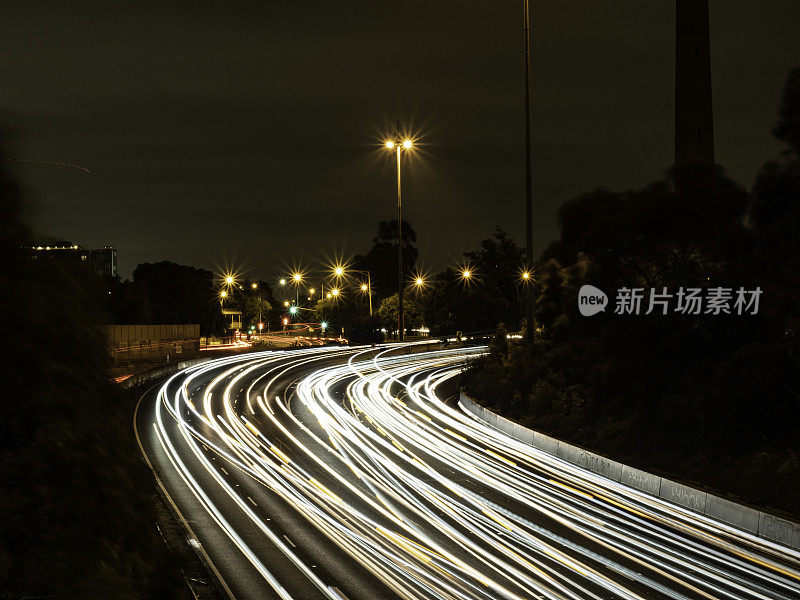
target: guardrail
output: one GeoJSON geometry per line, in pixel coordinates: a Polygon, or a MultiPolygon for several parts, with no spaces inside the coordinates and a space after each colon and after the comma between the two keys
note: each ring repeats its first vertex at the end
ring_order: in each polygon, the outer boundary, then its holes
{"type": "Polygon", "coordinates": [[[721,521],[767,540],[800,550],[800,524],[751,508],[691,487],[623,464],[527,428],[501,416],[478,404],[461,391],[459,404],[463,409],[489,425],[516,439],[577,466],[655,497],[674,503],[690,510],[721,521]]]}
{"type": "Polygon", "coordinates": [[[130,389],[174,373],[181,370],[213,359],[213,357],[208,357],[170,363],[163,366],[154,368],[140,373],[135,374],[125,379],[118,384],[125,389],[130,389]]]}

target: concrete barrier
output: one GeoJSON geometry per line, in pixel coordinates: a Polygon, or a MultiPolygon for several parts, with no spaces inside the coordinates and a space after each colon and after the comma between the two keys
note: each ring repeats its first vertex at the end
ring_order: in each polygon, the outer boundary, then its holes
{"type": "Polygon", "coordinates": [[[543,434],[539,432],[533,431],[533,446],[549,454],[558,455],[559,440],[543,434]]]}
{"type": "Polygon", "coordinates": [[[459,403],[462,409],[497,429],[516,439],[577,466],[650,495],[678,505],[771,541],[800,550],[800,524],[765,513],[691,487],[620,463],[524,427],[481,406],[461,391],[459,403]]]}
{"type": "Polygon", "coordinates": [[[627,465],[623,465],[620,480],[621,483],[650,495],[658,496],[660,492],[661,482],[662,478],[658,476],[636,469],[627,465]]]}
{"type": "Polygon", "coordinates": [[[716,519],[733,525],[754,534],[758,533],[761,512],[755,510],[733,502],[729,500],[708,494],[705,509],[705,514],[716,519]]]}
{"type": "Polygon", "coordinates": [[[586,452],[585,457],[585,468],[591,471],[614,481],[620,482],[623,465],[620,463],[599,455],[590,452],[586,452]]]}
{"type": "Polygon", "coordinates": [[[800,548],[800,525],[784,519],[762,512],[761,511],[759,520],[758,533],[759,536],[772,541],[795,548],[800,548]]]}
{"type": "Polygon", "coordinates": [[[688,508],[693,511],[704,514],[708,495],[707,493],[667,479],[662,478],[659,495],[660,498],[669,502],[688,508]]]}

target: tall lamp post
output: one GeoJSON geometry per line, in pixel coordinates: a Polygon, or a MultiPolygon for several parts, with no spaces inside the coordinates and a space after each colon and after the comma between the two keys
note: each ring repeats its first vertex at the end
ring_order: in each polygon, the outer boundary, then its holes
{"type": "MultiPolygon", "coordinates": [[[[532,177],[531,121],[530,73],[531,69],[530,14],[530,0],[523,0],[524,33],[523,37],[524,43],[524,75],[525,133],[525,225],[527,260],[527,269],[533,269],[534,265],[533,234],[533,210],[532,177]]],[[[534,290],[533,282],[529,283],[526,296],[527,338],[534,341],[536,328],[535,319],[534,290]]]]}
{"type": "Polygon", "coordinates": [[[373,315],[372,302],[371,281],[370,272],[362,270],[357,270],[348,268],[346,271],[362,275],[366,275],[367,279],[367,284],[362,283],[361,287],[361,291],[365,292],[368,296],[369,312],[370,317],[374,316],[373,315]]]}
{"type": "Polygon", "coordinates": [[[401,179],[401,150],[408,150],[414,145],[410,139],[406,139],[401,142],[390,140],[385,143],[386,148],[395,150],[396,154],[397,178],[397,209],[398,215],[397,226],[398,248],[398,341],[403,341],[404,335],[403,292],[404,285],[402,255],[402,214],[401,179]]]}

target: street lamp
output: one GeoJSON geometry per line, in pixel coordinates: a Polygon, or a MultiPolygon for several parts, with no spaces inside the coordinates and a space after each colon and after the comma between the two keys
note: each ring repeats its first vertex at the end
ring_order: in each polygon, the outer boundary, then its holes
{"type": "MultiPolygon", "coordinates": [[[[260,290],[259,291],[258,297],[259,317],[259,323],[262,323],[261,328],[263,328],[262,317],[262,298],[260,290]]],[[[258,289],[259,287],[257,282],[252,282],[250,287],[254,290],[258,289]]]]}
{"type": "Polygon", "coordinates": [[[464,285],[468,286],[475,276],[474,270],[470,265],[466,265],[461,268],[459,273],[459,277],[464,285]]]}
{"type": "Polygon", "coordinates": [[[296,272],[292,274],[292,278],[294,282],[296,290],[296,304],[299,304],[299,290],[300,284],[303,280],[303,276],[300,272],[296,272]]]}
{"type": "Polygon", "coordinates": [[[396,155],[397,179],[397,205],[398,215],[397,228],[398,250],[398,340],[403,341],[404,334],[403,327],[404,323],[403,306],[403,276],[402,253],[402,208],[401,185],[401,150],[410,150],[413,145],[413,141],[407,138],[401,142],[398,140],[389,140],[385,142],[385,147],[390,150],[394,150],[396,155]]]}
{"type": "Polygon", "coordinates": [[[367,293],[368,297],[369,311],[370,318],[373,315],[371,285],[371,276],[369,271],[346,268],[337,266],[334,272],[337,276],[341,277],[345,275],[346,271],[357,274],[364,275],[367,277],[366,283],[362,283],[360,287],[361,291],[367,293]]]}

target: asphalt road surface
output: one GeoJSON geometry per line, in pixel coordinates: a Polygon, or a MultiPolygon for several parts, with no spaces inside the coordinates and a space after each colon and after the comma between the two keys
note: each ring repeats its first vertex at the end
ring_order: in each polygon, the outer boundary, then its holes
{"type": "Polygon", "coordinates": [[[134,420],[142,449],[187,529],[187,539],[201,552],[231,598],[353,599],[393,598],[638,599],[672,598],[765,599],[800,598],[800,553],[606,479],[510,438],[460,410],[456,403],[447,400],[463,367],[486,348],[434,350],[397,345],[374,348],[318,348],[288,352],[264,352],[214,360],[181,372],[143,394],[134,420]]]}

